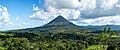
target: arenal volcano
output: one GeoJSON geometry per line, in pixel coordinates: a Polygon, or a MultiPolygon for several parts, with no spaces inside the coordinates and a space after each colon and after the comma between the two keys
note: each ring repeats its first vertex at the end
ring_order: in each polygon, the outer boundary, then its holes
{"type": "Polygon", "coordinates": [[[78,30],[76,31],[82,30],[78,28],[80,27],[76,25],[71,22],[70,22],[62,16],[60,15],[48,23],[42,26],[37,27],[33,28],[21,29],[18,31],[22,30],[20,31],[26,31],[24,30],[29,31],[35,31],[48,30],[63,30],[70,31],[74,31],[78,30]]]}
{"type": "Polygon", "coordinates": [[[57,32],[58,31],[59,32],[60,30],[64,30],[64,31],[69,32],[69,31],[80,31],[81,29],[79,28],[80,27],[74,24],[63,17],[63,16],[60,15],[51,21],[49,23],[45,24],[46,25],[40,26],[40,27],[33,28],[32,30],[52,30],[53,31],[54,30],[54,33],[56,31],[57,32]],[[58,30],[59,30],[59,31],[58,30]]]}
{"type": "Polygon", "coordinates": [[[76,25],[70,22],[63,17],[63,16],[60,15],[48,23],[42,26],[45,26],[43,27],[48,26],[76,26],[76,25]]]}

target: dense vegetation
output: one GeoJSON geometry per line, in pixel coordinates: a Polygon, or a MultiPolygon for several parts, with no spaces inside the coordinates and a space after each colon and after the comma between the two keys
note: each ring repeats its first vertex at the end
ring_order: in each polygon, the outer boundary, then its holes
{"type": "Polygon", "coordinates": [[[90,33],[83,31],[84,32],[80,31],[70,31],[67,29],[68,30],[64,29],[57,29],[59,30],[55,29],[40,30],[38,31],[39,30],[27,31],[13,31],[1,32],[0,35],[0,50],[120,50],[120,40],[119,33],[112,32],[110,28],[107,29],[106,27],[104,30],[105,31],[100,34],[99,34],[95,33],[97,34],[90,33]]]}

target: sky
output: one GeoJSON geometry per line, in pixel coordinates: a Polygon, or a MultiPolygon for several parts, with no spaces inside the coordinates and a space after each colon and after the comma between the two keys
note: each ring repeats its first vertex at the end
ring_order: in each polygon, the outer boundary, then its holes
{"type": "Polygon", "coordinates": [[[77,25],[82,26],[93,25],[95,26],[100,25],[98,26],[103,25],[120,25],[120,0],[0,0],[0,31],[16,29],[30,28],[34,27],[41,26],[49,22],[55,18],[59,15],[61,15],[65,18],[71,22],[72,22],[77,25]]]}

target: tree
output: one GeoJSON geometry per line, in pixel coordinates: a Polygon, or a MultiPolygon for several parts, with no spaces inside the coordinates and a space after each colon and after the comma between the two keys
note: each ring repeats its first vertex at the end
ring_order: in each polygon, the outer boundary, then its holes
{"type": "Polygon", "coordinates": [[[109,39],[110,39],[112,35],[117,34],[115,32],[111,32],[111,28],[110,27],[107,29],[108,28],[104,28],[104,32],[101,34],[100,35],[99,39],[100,37],[100,44],[103,49],[105,44],[106,46],[109,39]],[[103,43],[104,41],[104,45],[103,43]]]}
{"type": "Polygon", "coordinates": [[[109,46],[108,46],[107,50],[116,50],[116,47],[113,45],[109,46]]]}
{"type": "Polygon", "coordinates": [[[4,42],[3,46],[9,50],[29,50],[30,49],[29,44],[29,40],[25,38],[6,38],[6,40],[4,42]]]}

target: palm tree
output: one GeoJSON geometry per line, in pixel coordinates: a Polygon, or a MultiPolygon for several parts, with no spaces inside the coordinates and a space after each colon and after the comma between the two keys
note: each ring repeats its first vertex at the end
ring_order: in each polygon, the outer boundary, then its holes
{"type": "Polygon", "coordinates": [[[112,37],[110,36],[117,34],[115,32],[111,32],[111,28],[110,27],[107,29],[108,28],[104,28],[104,32],[101,34],[100,35],[99,39],[100,37],[100,44],[102,50],[105,44],[106,45],[108,44],[106,42],[112,37]],[[104,42],[104,44],[101,43],[104,42]]]}

